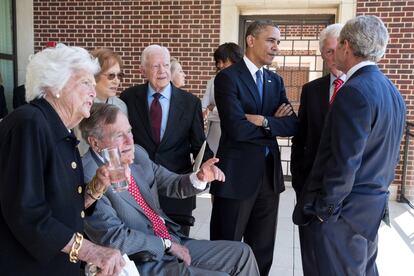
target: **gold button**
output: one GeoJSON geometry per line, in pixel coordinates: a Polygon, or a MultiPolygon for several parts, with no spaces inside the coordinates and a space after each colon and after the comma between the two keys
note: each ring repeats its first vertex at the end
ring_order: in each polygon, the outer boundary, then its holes
{"type": "Polygon", "coordinates": [[[84,210],[83,212],[82,210],[80,214],[81,218],[84,218],[85,216],[84,210]]]}
{"type": "Polygon", "coordinates": [[[73,161],[71,164],[72,168],[75,169],[77,168],[77,166],[76,162],[73,161]]]}
{"type": "Polygon", "coordinates": [[[78,186],[78,193],[81,194],[82,194],[83,188],[82,190],[82,186],[78,186]]]}

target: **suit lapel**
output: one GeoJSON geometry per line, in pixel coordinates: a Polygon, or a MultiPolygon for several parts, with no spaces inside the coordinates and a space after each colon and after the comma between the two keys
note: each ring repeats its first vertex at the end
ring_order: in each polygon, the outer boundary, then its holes
{"type": "Polygon", "coordinates": [[[249,92],[252,96],[256,104],[257,109],[259,114],[260,113],[262,109],[262,105],[259,94],[256,84],[247,67],[244,61],[243,60],[239,63],[239,67],[238,69],[240,76],[241,81],[247,86],[249,92]]]}
{"type": "Polygon", "coordinates": [[[266,112],[269,108],[273,108],[273,103],[271,100],[272,97],[277,97],[276,93],[276,89],[275,87],[276,83],[271,79],[268,71],[266,70],[262,70],[264,71],[263,78],[264,86],[263,93],[263,97],[262,110],[261,114],[269,114],[266,112]]]}
{"type": "Polygon", "coordinates": [[[330,91],[330,74],[329,74],[325,76],[321,84],[320,91],[321,95],[320,99],[321,105],[321,111],[324,117],[325,117],[329,109],[330,91]]]}
{"type": "Polygon", "coordinates": [[[359,76],[361,74],[366,72],[370,72],[379,71],[379,69],[377,65],[367,65],[360,68],[355,72],[352,75],[349,79],[347,79],[344,85],[350,80],[354,78],[359,76]]]}
{"type": "Polygon", "coordinates": [[[146,131],[148,135],[148,137],[151,137],[154,143],[156,143],[155,142],[152,131],[149,115],[148,101],[147,100],[148,82],[147,82],[142,90],[138,90],[136,94],[137,99],[135,102],[136,107],[135,108],[137,112],[139,117],[141,117],[137,120],[144,125],[143,126],[146,131]]]}
{"type": "Polygon", "coordinates": [[[166,129],[162,138],[160,142],[160,147],[164,145],[168,140],[168,137],[177,131],[175,128],[180,125],[180,120],[182,115],[184,111],[185,104],[179,92],[176,87],[171,84],[171,92],[170,105],[167,122],[166,129]]]}

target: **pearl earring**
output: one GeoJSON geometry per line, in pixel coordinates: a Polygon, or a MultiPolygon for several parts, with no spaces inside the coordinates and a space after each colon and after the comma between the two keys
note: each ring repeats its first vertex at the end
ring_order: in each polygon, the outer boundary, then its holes
{"type": "Polygon", "coordinates": [[[58,99],[60,98],[60,94],[58,93],[54,96],[58,99]]]}

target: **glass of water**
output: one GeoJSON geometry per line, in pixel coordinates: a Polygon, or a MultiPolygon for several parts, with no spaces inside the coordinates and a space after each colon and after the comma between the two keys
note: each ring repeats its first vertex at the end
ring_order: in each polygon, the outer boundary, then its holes
{"type": "Polygon", "coordinates": [[[125,169],[121,162],[121,155],[120,151],[118,147],[114,147],[110,148],[106,148],[101,151],[101,155],[105,163],[108,167],[112,187],[115,192],[119,192],[124,191],[128,189],[128,181],[125,174],[125,169]]]}

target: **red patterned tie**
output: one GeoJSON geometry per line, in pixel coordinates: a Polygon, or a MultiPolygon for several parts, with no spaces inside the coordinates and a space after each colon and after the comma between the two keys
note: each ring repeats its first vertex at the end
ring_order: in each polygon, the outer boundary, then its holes
{"type": "Polygon", "coordinates": [[[150,112],[151,124],[155,141],[158,145],[160,142],[160,132],[162,117],[162,109],[160,104],[159,99],[161,95],[160,93],[154,93],[153,96],[154,98],[151,104],[150,108],[150,112]]]}
{"type": "Polygon", "coordinates": [[[338,91],[341,87],[344,82],[342,79],[338,78],[336,79],[335,79],[333,83],[334,85],[334,89],[333,94],[330,100],[329,104],[331,105],[333,102],[335,98],[338,91]]]}
{"type": "Polygon", "coordinates": [[[164,223],[151,207],[150,207],[142,196],[133,176],[131,174],[131,179],[130,184],[128,190],[130,193],[135,199],[140,206],[144,211],[146,215],[152,223],[153,225],[154,231],[156,235],[162,238],[169,239],[171,239],[169,232],[164,223]]]}

